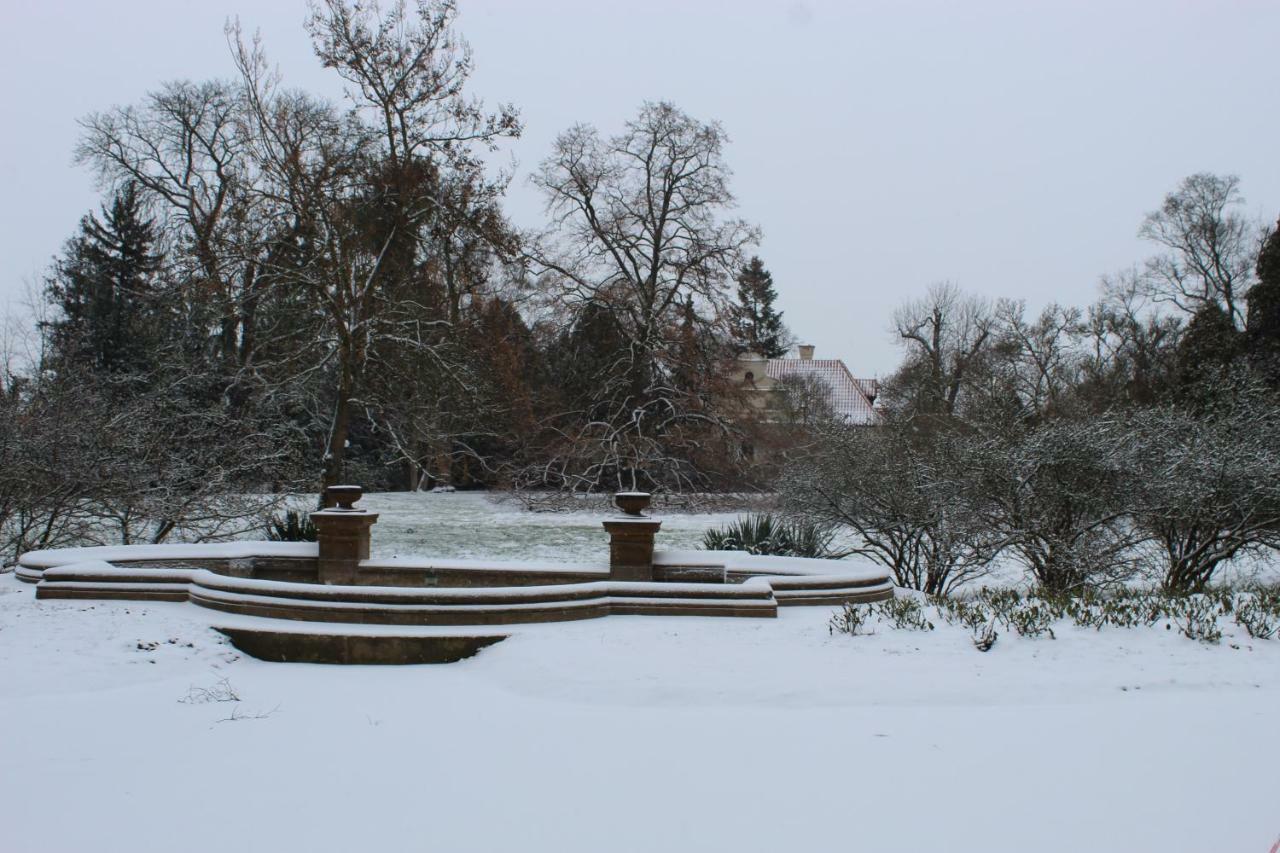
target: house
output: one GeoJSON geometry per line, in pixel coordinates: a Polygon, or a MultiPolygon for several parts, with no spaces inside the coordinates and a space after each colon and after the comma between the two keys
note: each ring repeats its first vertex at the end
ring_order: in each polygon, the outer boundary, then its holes
{"type": "Polygon", "coordinates": [[[820,389],[835,416],[850,424],[865,425],[874,423],[877,417],[874,405],[878,392],[877,380],[855,378],[841,359],[814,359],[814,345],[799,345],[799,358],[766,359],[758,353],[748,352],[738,357],[736,368],[736,384],[745,391],[748,404],[752,409],[764,415],[766,420],[776,421],[783,418],[785,409],[783,396],[786,386],[801,383],[820,389]]]}

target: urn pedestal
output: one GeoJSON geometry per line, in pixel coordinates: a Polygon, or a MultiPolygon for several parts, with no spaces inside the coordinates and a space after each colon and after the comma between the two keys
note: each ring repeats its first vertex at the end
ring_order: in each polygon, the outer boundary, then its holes
{"type": "Polygon", "coordinates": [[[363,495],[360,486],[332,486],[325,490],[324,501],[325,509],[314,512],[310,516],[317,529],[319,552],[318,578],[321,583],[342,585],[356,583],[360,562],[370,557],[371,526],[378,521],[378,514],[355,508],[353,504],[363,495]]]}

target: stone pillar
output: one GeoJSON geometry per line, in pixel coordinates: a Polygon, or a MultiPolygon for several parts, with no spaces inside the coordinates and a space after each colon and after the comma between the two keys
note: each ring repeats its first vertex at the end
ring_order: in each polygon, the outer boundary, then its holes
{"type": "Polygon", "coordinates": [[[649,493],[633,492],[620,492],[615,497],[615,502],[622,511],[621,515],[602,522],[610,537],[610,579],[624,581],[653,581],[653,556],[655,535],[661,527],[661,522],[643,515],[643,510],[649,506],[651,499],[649,493]]]}
{"type": "Polygon", "coordinates": [[[358,486],[339,485],[329,487],[324,494],[324,509],[312,513],[311,518],[317,529],[319,550],[319,582],[327,584],[355,584],[360,561],[370,557],[371,526],[378,520],[378,514],[354,508],[353,504],[362,496],[362,488],[358,486]]]}

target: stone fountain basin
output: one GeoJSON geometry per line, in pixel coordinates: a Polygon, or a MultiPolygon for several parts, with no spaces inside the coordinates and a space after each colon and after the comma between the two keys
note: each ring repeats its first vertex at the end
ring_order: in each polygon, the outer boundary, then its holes
{"type": "Polygon", "coordinates": [[[377,625],[489,625],[596,618],[613,614],[662,615],[776,616],[778,606],[878,600],[891,597],[893,588],[885,570],[850,562],[760,556],[720,551],[655,551],[653,582],[609,580],[608,565],[402,558],[362,560],[355,584],[329,585],[317,583],[318,546],[311,543],[239,542],[221,544],[136,545],[76,548],[31,552],[20,557],[16,577],[36,585],[37,598],[108,599],[184,601],[223,612],[275,619],[377,625]]]}

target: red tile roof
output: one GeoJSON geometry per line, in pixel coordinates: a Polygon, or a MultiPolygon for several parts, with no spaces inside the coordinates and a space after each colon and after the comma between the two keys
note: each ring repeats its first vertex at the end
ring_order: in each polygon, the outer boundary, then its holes
{"type": "Polygon", "coordinates": [[[843,361],[836,359],[769,359],[766,374],[777,381],[786,377],[804,377],[811,376],[821,379],[830,389],[830,398],[833,409],[837,415],[854,424],[871,424],[877,419],[873,403],[878,390],[876,379],[854,379],[843,361]]]}

